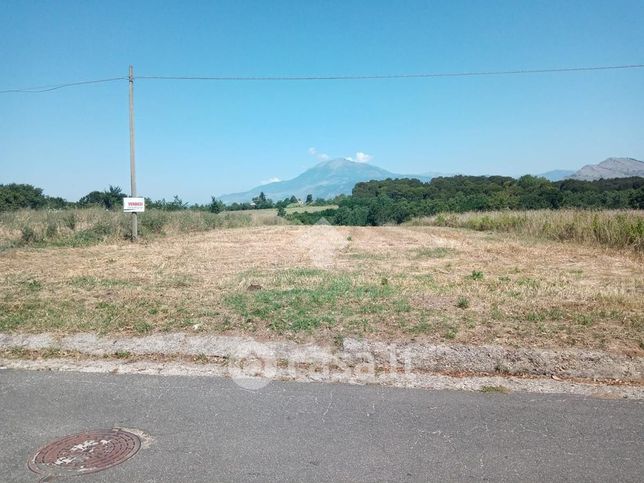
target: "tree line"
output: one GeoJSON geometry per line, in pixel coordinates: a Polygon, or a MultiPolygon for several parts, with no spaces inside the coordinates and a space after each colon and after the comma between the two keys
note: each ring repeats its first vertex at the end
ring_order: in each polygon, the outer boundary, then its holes
{"type": "MultiPolygon", "coordinates": [[[[92,191],[81,198],[76,202],[71,202],[59,197],[52,197],[44,194],[43,189],[27,184],[13,184],[0,185],[0,212],[22,209],[53,209],[99,207],[109,210],[121,209],[123,205],[123,198],[129,196],[118,186],[110,186],[104,191],[92,191]]],[[[294,196],[274,202],[262,192],[250,202],[226,204],[212,196],[210,202],[205,204],[190,204],[175,195],[173,200],[145,198],[146,207],[166,211],[196,210],[217,213],[224,211],[237,211],[275,208],[284,216],[286,207],[293,204],[316,205],[329,203],[323,199],[314,200],[310,193],[303,202],[294,196]]]]}
{"type": "MultiPolygon", "coordinates": [[[[146,207],[167,211],[196,210],[213,212],[263,209],[272,208],[278,210],[278,214],[290,220],[306,224],[315,224],[323,217],[330,223],[340,225],[374,226],[392,223],[401,223],[415,217],[434,215],[443,212],[456,212],[502,210],[523,210],[573,208],[596,209],[644,209],[644,177],[635,177],[584,181],[567,179],[553,182],[544,178],[527,175],[517,179],[503,176],[459,176],[439,177],[425,183],[417,179],[390,179],[357,183],[349,196],[341,195],[331,200],[315,199],[309,194],[303,202],[293,196],[274,202],[262,192],[250,202],[225,204],[213,196],[208,204],[188,204],[176,195],[171,201],[146,199],[146,207]],[[287,214],[285,208],[292,204],[316,205],[320,206],[334,204],[338,207],[315,212],[298,212],[287,214]]],[[[110,210],[122,208],[122,198],[127,195],[116,185],[102,191],[92,191],[74,203],[59,197],[51,197],[44,194],[42,189],[26,184],[0,185],[0,212],[24,208],[39,209],[56,209],[97,206],[110,210]]]]}
{"type": "Polygon", "coordinates": [[[307,224],[317,223],[323,216],[330,223],[340,225],[375,226],[392,223],[402,223],[414,217],[430,216],[443,212],[457,212],[503,210],[524,210],[574,208],[595,209],[644,209],[644,177],[621,178],[586,181],[568,179],[552,182],[544,178],[527,175],[517,179],[503,176],[456,176],[435,178],[428,182],[423,182],[416,179],[390,179],[357,183],[351,195],[338,200],[338,208],[311,213],[295,213],[287,216],[292,220],[307,224]]]}

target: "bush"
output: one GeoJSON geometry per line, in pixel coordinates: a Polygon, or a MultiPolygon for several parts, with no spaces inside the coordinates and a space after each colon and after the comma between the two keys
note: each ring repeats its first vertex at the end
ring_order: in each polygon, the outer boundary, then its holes
{"type": "Polygon", "coordinates": [[[143,234],[147,231],[156,234],[162,234],[167,223],[169,218],[165,212],[157,211],[150,211],[143,213],[140,217],[140,222],[143,229],[143,234]]]}
{"type": "Polygon", "coordinates": [[[47,221],[46,238],[51,239],[53,239],[57,237],[58,233],[58,222],[53,217],[49,217],[47,221]]]}
{"type": "Polygon", "coordinates": [[[23,226],[21,230],[21,238],[22,242],[27,243],[34,243],[43,241],[43,236],[39,233],[33,227],[29,226],[23,226]]]}
{"type": "Polygon", "coordinates": [[[68,211],[63,217],[63,222],[66,227],[72,231],[75,231],[77,225],[78,219],[77,214],[73,211],[68,211]]]}

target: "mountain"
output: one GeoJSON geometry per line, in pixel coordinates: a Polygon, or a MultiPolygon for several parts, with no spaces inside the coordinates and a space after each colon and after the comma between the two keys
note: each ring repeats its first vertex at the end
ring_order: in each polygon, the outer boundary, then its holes
{"type": "Polygon", "coordinates": [[[250,201],[254,197],[258,196],[263,191],[267,198],[277,201],[290,197],[294,195],[303,200],[308,194],[312,194],[314,198],[332,198],[340,194],[350,194],[355,184],[359,182],[392,178],[416,178],[422,181],[429,181],[431,176],[396,174],[370,164],[351,161],[345,158],[341,158],[321,162],[291,180],[279,181],[258,186],[245,192],[222,195],[218,198],[225,203],[242,202],[250,201]]]}
{"type": "Polygon", "coordinates": [[[539,177],[543,177],[551,181],[559,181],[565,179],[569,177],[576,172],[572,170],[567,170],[557,169],[559,170],[554,170],[543,173],[538,175],[539,177]]]}
{"type": "MultiPolygon", "coordinates": [[[[356,183],[371,180],[380,180],[390,178],[415,178],[425,182],[439,176],[452,176],[444,173],[429,172],[419,175],[397,174],[371,164],[357,162],[342,158],[321,162],[291,180],[279,181],[257,186],[249,191],[222,195],[218,198],[225,203],[246,202],[264,192],[266,197],[276,201],[295,196],[303,200],[308,194],[312,194],[314,198],[332,198],[340,194],[350,194],[356,183]]],[[[596,165],[588,165],[575,172],[567,170],[554,170],[539,175],[552,181],[556,181],[568,178],[586,180],[635,176],[644,176],[644,162],[630,158],[609,158],[596,165]]]]}
{"type": "Polygon", "coordinates": [[[628,177],[635,176],[644,176],[644,162],[631,158],[609,158],[596,165],[586,165],[569,177],[570,179],[585,180],[591,180],[628,177]]]}

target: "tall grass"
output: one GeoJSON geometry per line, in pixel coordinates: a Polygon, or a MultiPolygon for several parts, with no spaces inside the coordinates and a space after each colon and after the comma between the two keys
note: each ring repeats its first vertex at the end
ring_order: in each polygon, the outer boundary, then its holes
{"type": "MultiPolygon", "coordinates": [[[[105,242],[122,240],[131,237],[130,215],[115,211],[109,211],[97,208],[52,211],[44,210],[24,210],[0,213],[0,249],[18,246],[82,246],[105,242]]],[[[151,209],[139,215],[139,235],[143,238],[151,238],[159,236],[224,228],[285,224],[285,220],[274,213],[228,212],[217,214],[195,211],[181,211],[171,212],[151,209]]]]}
{"type": "Polygon", "coordinates": [[[508,211],[477,213],[449,214],[441,214],[431,217],[412,220],[409,224],[464,228],[482,231],[492,231],[512,233],[549,240],[570,241],[587,244],[634,250],[644,252],[644,210],[626,210],[622,211],[612,210],[599,211],[581,210],[537,210],[535,211],[508,211]]]}

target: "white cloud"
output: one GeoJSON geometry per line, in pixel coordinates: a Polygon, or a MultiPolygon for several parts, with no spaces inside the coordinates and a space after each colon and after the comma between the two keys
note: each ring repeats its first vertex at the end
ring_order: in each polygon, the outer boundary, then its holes
{"type": "Polygon", "coordinates": [[[271,177],[270,179],[264,180],[260,182],[260,185],[264,185],[267,184],[281,181],[281,179],[277,177],[271,177]]]}
{"type": "Polygon", "coordinates": [[[321,161],[325,161],[330,159],[330,157],[328,154],[320,152],[314,147],[310,147],[307,152],[312,156],[316,157],[317,159],[321,161]]]}
{"type": "Polygon", "coordinates": [[[367,163],[373,159],[373,156],[365,153],[363,152],[356,152],[355,161],[363,163],[367,163]]]}
{"type": "MultiPolygon", "coordinates": [[[[363,163],[367,163],[371,161],[374,157],[374,156],[360,151],[355,153],[355,156],[345,156],[344,159],[351,161],[363,163]]],[[[331,156],[325,153],[319,152],[315,147],[311,147],[307,150],[309,154],[314,157],[321,161],[325,161],[331,159],[331,156]]]]}

